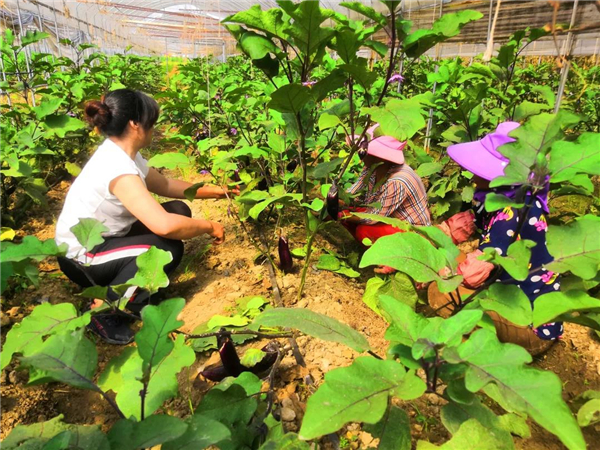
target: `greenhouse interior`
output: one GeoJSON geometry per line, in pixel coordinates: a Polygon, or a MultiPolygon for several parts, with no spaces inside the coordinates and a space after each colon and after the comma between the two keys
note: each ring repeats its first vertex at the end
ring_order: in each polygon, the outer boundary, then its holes
{"type": "Polygon", "coordinates": [[[0,193],[1,197],[0,274],[0,437],[2,449],[63,450],[297,449],[468,450],[590,450],[600,448],[600,0],[425,0],[363,1],[296,0],[0,0],[0,193]]]}

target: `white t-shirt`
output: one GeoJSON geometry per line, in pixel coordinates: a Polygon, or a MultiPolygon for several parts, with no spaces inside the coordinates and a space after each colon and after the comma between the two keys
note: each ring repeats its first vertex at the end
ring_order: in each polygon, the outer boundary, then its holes
{"type": "Polygon", "coordinates": [[[59,245],[65,243],[70,247],[66,256],[85,262],[85,253],[92,249],[83,249],[70,229],[83,218],[95,218],[104,224],[109,230],[102,236],[122,236],[127,234],[136,219],[109,190],[109,185],[111,181],[120,176],[128,174],[139,176],[144,183],[149,170],[147,166],[147,162],[138,152],[134,161],[115,143],[107,138],[99,147],[84,167],[69,190],[61,213],[57,222],[55,240],[59,245]]]}

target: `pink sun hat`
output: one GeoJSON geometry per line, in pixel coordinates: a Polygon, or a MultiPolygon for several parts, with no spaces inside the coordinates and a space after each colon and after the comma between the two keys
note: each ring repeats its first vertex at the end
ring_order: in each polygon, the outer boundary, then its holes
{"type": "Polygon", "coordinates": [[[504,170],[510,161],[497,150],[500,146],[516,141],[507,135],[521,125],[517,122],[510,122],[510,121],[499,124],[494,132],[488,134],[480,140],[471,142],[452,145],[448,147],[447,151],[449,156],[458,164],[465,169],[480,177],[489,181],[504,175],[504,170]]]}
{"type": "MultiPolygon", "coordinates": [[[[397,164],[404,164],[405,161],[403,151],[406,145],[406,141],[402,142],[390,136],[382,136],[374,138],[374,133],[379,124],[376,124],[366,130],[366,134],[368,135],[367,154],[397,164]]],[[[348,145],[351,145],[351,141],[348,135],[346,141],[348,145]]],[[[358,139],[359,136],[355,135],[354,134],[353,139],[358,139]]]]}

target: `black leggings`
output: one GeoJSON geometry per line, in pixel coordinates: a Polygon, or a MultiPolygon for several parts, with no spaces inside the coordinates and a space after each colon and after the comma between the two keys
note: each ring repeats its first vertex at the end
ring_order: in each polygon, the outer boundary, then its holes
{"type": "MultiPolygon", "coordinates": [[[[135,221],[127,235],[120,237],[110,237],[87,253],[89,257],[89,265],[84,265],[73,260],[62,257],[58,258],[60,268],[67,277],[82,287],[89,287],[94,285],[105,286],[114,286],[125,283],[136,275],[137,269],[136,258],[153,246],[171,253],[173,260],[163,268],[166,274],[170,275],[179,264],[183,256],[184,247],[182,241],[163,238],[153,233],[139,221],[135,221]]],[[[140,289],[134,296],[135,288],[133,288],[125,295],[131,297],[127,307],[131,311],[138,312],[155,297],[150,298],[149,292],[140,289]]],[[[161,204],[167,212],[191,217],[191,210],[184,202],[177,200],[161,204]]],[[[114,301],[119,299],[119,295],[109,288],[108,299],[114,301]]]]}

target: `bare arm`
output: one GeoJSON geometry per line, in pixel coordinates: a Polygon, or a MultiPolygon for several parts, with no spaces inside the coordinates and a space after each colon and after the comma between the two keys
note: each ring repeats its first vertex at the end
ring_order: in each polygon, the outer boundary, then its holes
{"type": "Polygon", "coordinates": [[[112,193],[121,201],[128,211],[144,224],[151,231],[159,236],[171,239],[188,239],[203,234],[208,234],[215,238],[215,243],[220,244],[224,241],[223,227],[217,222],[190,218],[181,215],[169,213],[153,198],[139,176],[133,175],[123,175],[113,180],[109,186],[112,193]]]}
{"type": "MultiPolygon", "coordinates": [[[[154,168],[150,168],[146,179],[146,183],[149,191],[156,194],[164,197],[181,199],[185,199],[184,191],[194,184],[185,181],[172,179],[167,178],[161,174],[154,168]]],[[[238,195],[240,190],[236,188],[231,190],[225,187],[205,185],[197,190],[195,199],[220,198],[225,198],[227,193],[231,195],[238,195]]]]}

